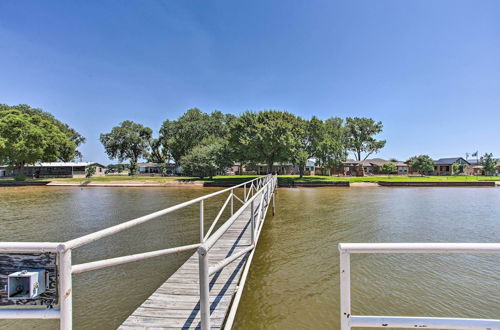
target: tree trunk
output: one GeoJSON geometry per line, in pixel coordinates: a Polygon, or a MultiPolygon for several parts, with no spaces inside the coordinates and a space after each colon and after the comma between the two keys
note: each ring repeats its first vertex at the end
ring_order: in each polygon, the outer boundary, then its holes
{"type": "Polygon", "coordinates": [[[303,166],[299,166],[299,170],[300,178],[302,178],[304,174],[304,167],[303,166]]]}
{"type": "Polygon", "coordinates": [[[365,176],[363,165],[361,162],[358,166],[358,176],[363,177],[365,176]]]}
{"type": "Polygon", "coordinates": [[[273,172],[273,165],[274,161],[268,161],[268,171],[269,173],[267,174],[272,174],[273,172]]]}

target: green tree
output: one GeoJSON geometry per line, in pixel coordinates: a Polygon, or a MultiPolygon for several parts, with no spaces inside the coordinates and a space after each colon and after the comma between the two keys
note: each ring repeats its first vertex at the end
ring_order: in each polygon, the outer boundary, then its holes
{"type": "Polygon", "coordinates": [[[426,174],[425,173],[434,171],[434,161],[427,155],[418,155],[420,156],[415,156],[411,158],[408,160],[408,164],[410,165],[413,170],[418,172],[422,175],[426,174]]]}
{"type": "Polygon", "coordinates": [[[464,169],[464,166],[462,164],[458,163],[453,163],[452,166],[452,174],[454,175],[458,174],[463,173],[464,169]]]}
{"type": "Polygon", "coordinates": [[[147,160],[150,162],[162,164],[167,164],[170,160],[171,156],[168,150],[164,145],[161,138],[152,138],[149,143],[150,145],[150,151],[148,157],[147,155],[147,160]]]}
{"type": "Polygon", "coordinates": [[[17,110],[2,110],[0,113],[0,162],[15,167],[22,174],[25,165],[45,161],[55,161],[59,159],[63,149],[71,149],[75,147],[74,142],[70,140],[66,134],[50,121],[37,114],[30,114],[17,110]]]}
{"type": "Polygon", "coordinates": [[[294,146],[290,153],[291,155],[290,160],[293,164],[299,168],[299,173],[301,179],[304,174],[308,159],[311,157],[312,153],[311,139],[310,135],[309,126],[309,122],[297,116],[295,119],[293,131],[294,146]]]}
{"type": "Polygon", "coordinates": [[[151,129],[140,124],[129,121],[123,121],[119,126],[113,127],[110,133],[104,133],[100,135],[100,140],[103,145],[108,156],[112,159],[117,159],[121,162],[128,159],[130,162],[130,174],[132,175],[136,173],[138,159],[142,157],[147,157],[149,153],[149,143],[152,137],[152,131],[151,129]]]}
{"type": "Polygon", "coordinates": [[[232,159],[239,164],[239,173],[242,174],[242,167],[248,164],[255,164],[258,162],[259,154],[254,148],[247,147],[252,143],[252,133],[257,130],[249,128],[257,126],[257,114],[254,112],[245,112],[230,123],[229,128],[228,140],[232,159]]]}
{"type": "MultiPolygon", "coordinates": [[[[385,140],[379,140],[375,139],[376,135],[382,132],[383,128],[382,122],[376,122],[370,118],[363,118],[355,117],[346,119],[347,146],[348,150],[353,151],[356,161],[364,161],[372,154],[377,152],[385,146],[386,142],[385,140]]],[[[361,175],[364,175],[363,167],[360,163],[360,171],[361,175]]]]}
{"type": "Polygon", "coordinates": [[[491,153],[485,153],[485,155],[481,157],[481,158],[480,162],[483,167],[484,173],[486,175],[492,175],[495,171],[497,164],[496,160],[493,158],[493,154],[491,153]]]}
{"type": "Polygon", "coordinates": [[[273,172],[273,164],[276,162],[286,162],[293,158],[293,154],[296,149],[297,139],[296,131],[293,130],[297,127],[297,117],[291,113],[273,110],[267,110],[256,113],[248,111],[242,114],[235,122],[232,126],[232,132],[237,135],[232,138],[238,141],[240,150],[244,150],[247,159],[253,163],[260,162],[266,163],[270,172],[273,172]]]}
{"type": "Polygon", "coordinates": [[[38,108],[33,108],[25,104],[11,106],[4,104],[0,104],[0,116],[3,111],[17,110],[30,116],[40,117],[56,126],[72,143],[64,143],[58,146],[57,156],[57,160],[67,162],[74,160],[76,158],[82,157],[82,154],[76,149],[85,142],[85,138],[74,129],[54,117],[53,115],[38,108]]]}
{"type": "Polygon", "coordinates": [[[315,129],[319,126],[320,133],[312,133],[318,135],[318,140],[314,143],[313,156],[317,159],[317,164],[321,167],[323,176],[330,173],[331,168],[341,166],[343,161],[347,158],[346,141],[346,131],[343,125],[343,119],[334,117],[324,121],[323,125],[318,125],[317,122],[311,130],[315,129]]]}
{"type": "Polygon", "coordinates": [[[216,138],[210,138],[212,139],[207,139],[193,148],[189,153],[181,158],[181,163],[183,170],[183,172],[189,175],[198,176],[202,179],[208,177],[212,178],[218,171],[222,171],[226,168],[232,165],[229,155],[228,143],[224,139],[216,138]]]}
{"type": "Polygon", "coordinates": [[[96,167],[95,165],[91,165],[86,168],[86,175],[85,173],[86,178],[90,179],[96,172],[96,167]]]}
{"type": "Polygon", "coordinates": [[[163,148],[166,149],[176,162],[179,163],[181,158],[186,155],[196,146],[202,141],[206,139],[215,137],[226,138],[229,131],[229,122],[235,117],[231,115],[225,115],[219,111],[214,111],[210,114],[205,113],[195,108],[189,110],[181,116],[176,121],[166,120],[160,129],[160,138],[163,148]]]}
{"type": "Polygon", "coordinates": [[[381,172],[385,174],[392,174],[397,172],[397,168],[395,164],[393,163],[384,163],[380,168],[381,172]]]}

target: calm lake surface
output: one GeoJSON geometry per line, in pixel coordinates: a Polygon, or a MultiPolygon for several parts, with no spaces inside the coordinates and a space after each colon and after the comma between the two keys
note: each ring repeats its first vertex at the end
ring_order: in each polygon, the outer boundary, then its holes
{"type": "MultiPolygon", "coordinates": [[[[353,187],[349,188],[318,188],[280,189],[277,195],[277,216],[268,216],[248,279],[234,329],[338,329],[339,303],[338,256],[337,243],[343,242],[500,242],[500,188],[403,188],[353,187]]],[[[353,255],[351,259],[353,314],[500,318],[500,255],[353,255]]],[[[169,188],[107,188],[23,187],[19,188],[0,188],[0,241],[65,241],[217,190],[193,187],[169,188]]],[[[75,329],[114,329],[190,256],[191,252],[187,252],[81,274],[73,276],[75,329]]],[[[74,264],[112,257],[193,243],[198,240],[198,207],[192,207],[80,248],[73,252],[74,264]]],[[[58,321],[0,321],[0,329],[53,329],[58,327],[58,321]]],[[[206,218],[213,218],[223,200],[217,197],[213,203],[206,203],[206,218]]]]}

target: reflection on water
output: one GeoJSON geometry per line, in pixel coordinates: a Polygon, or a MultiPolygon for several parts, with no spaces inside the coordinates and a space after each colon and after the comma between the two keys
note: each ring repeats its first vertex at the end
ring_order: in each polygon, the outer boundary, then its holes
{"type": "MultiPolygon", "coordinates": [[[[354,188],[322,188],[280,189],[277,196],[277,212],[275,217],[269,216],[262,234],[237,317],[235,329],[338,329],[339,303],[337,242],[498,242],[500,232],[500,189],[480,188],[354,188]]],[[[353,313],[372,314],[500,318],[500,257],[483,255],[353,255],[352,260],[352,291],[353,313]]],[[[101,188],[25,187],[27,188],[0,188],[0,241],[65,241],[213,191],[207,188],[101,188]]],[[[110,268],[74,276],[75,329],[114,329],[189,256],[189,252],[110,268]]],[[[198,207],[192,207],[78,249],[74,253],[74,262],[78,263],[196,242],[198,238],[198,207]]],[[[58,327],[57,321],[0,321],[0,329],[53,329],[58,327]]],[[[213,218],[224,199],[216,198],[217,203],[206,203],[206,218],[213,218]]]]}

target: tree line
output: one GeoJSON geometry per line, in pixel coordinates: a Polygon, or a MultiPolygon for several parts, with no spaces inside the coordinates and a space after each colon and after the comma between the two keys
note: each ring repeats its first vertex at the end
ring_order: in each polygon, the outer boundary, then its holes
{"type": "Polygon", "coordinates": [[[302,176],[308,159],[314,158],[326,175],[332,167],[341,166],[351,151],[356,159],[362,161],[385,146],[386,141],[376,139],[377,135],[382,132],[383,124],[370,118],[342,118],[334,117],[323,120],[313,116],[309,121],[286,111],[266,110],[257,112],[247,111],[237,116],[216,111],[209,113],[194,108],[188,110],[176,120],[164,120],[155,138],[152,129],[131,121],[125,121],[112,128],[110,132],[101,134],[100,139],[108,156],[121,162],[128,160],[130,164],[129,168],[132,174],[136,171],[139,159],[144,158],[151,162],[164,164],[173,163],[182,166],[184,174],[204,177],[212,175],[238,163],[240,167],[246,165],[266,164],[271,173],[275,164],[288,162],[297,165],[302,176]]]}
{"type": "MultiPolygon", "coordinates": [[[[289,112],[273,110],[256,111],[247,111],[239,115],[227,114],[217,111],[209,113],[194,108],[188,110],[176,120],[164,120],[156,135],[149,127],[127,120],[120,123],[109,132],[100,135],[100,140],[108,156],[121,162],[129,161],[129,171],[134,175],[139,159],[167,165],[173,163],[182,166],[184,173],[189,175],[210,176],[235,164],[242,166],[249,165],[266,164],[271,173],[275,163],[291,163],[298,166],[302,176],[308,159],[314,158],[326,175],[332,167],[340,166],[347,157],[348,152],[353,152],[357,160],[363,160],[385,146],[385,140],[376,140],[376,135],[382,132],[383,124],[370,118],[342,118],[334,117],[324,120],[314,116],[310,119],[304,119],[289,112]]],[[[58,161],[68,162],[83,157],[78,149],[85,141],[85,137],[68,125],[55,118],[52,114],[25,104],[11,106],[0,103],[0,163],[9,165],[21,171],[27,164],[58,161]]]]}

